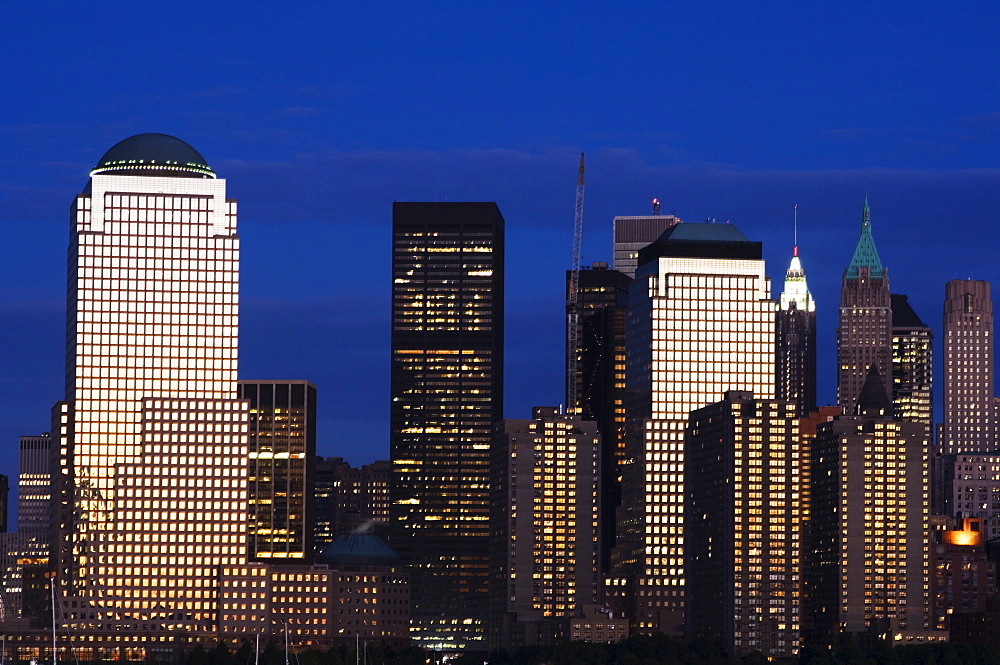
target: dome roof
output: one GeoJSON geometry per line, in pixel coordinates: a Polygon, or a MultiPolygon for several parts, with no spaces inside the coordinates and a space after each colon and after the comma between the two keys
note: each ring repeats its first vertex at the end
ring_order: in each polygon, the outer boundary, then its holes
{"type": "Polygon", "coordinates": [[[392,550],[377,536],[370,534],[350,534],[340,536],[324,549],[317,558],[317,562],[334,566],[341,565],[359,565],[386,566],[399,565],[400,557],[392,550]]]}
{"type": "Polygon", "coordinates": [[[151,133],[136,135],[121,141],[110,148],[98,162],[90,174],[139,175],[163,177],[216,178],[215,174],[200,154],[186,142],[166,134],[151,133]]]}

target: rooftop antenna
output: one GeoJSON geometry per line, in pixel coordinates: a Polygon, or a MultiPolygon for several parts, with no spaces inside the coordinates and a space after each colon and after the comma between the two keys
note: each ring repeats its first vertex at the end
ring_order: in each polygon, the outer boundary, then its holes
{"type": "Polygon", "coordinates": [[[797,235],[797,204],[794,204],[793,211],[793,256],[798,256],[797,235]]]}
{"type": "Polygon", "coordinates": [[[567,414],[578,414],[577,393],[577,381],[578,331],[579,316],[577,304],[579,285],[580,260],[583,218],[584,184],[584,153],[581,153],[578,174],[575,204],[574,229],[570,277],[566,302],[567,320],[566,392],[567,414]]]}

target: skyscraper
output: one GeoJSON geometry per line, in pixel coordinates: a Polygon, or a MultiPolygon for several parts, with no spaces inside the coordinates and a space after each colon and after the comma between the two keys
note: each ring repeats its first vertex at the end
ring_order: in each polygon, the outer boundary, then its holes
{"type": "Polygon", "coordinates": [[[939,450],[943,454],[966,452],[984,453],[996,450],[996,408],[994,402],[994,330],[990,284],[984,281],[972,280],[952,280],[945,285],[943,330],[944,334],[942,389],[943,393],[943,418],[939,450]]]}
{"type": "Polygon", "coordinates": [[[685,551],[686,585],[696,591],[687,597],[687,639],[716,639],[730,655],[745,656],[757,650],[770,659],[790,658],[798,652],[801,609],[801,523],[804,515],[801,504],[801,452],[797,411],[795,402],[754,400],[752,393],[728,391],[723,400],[692,412],[685,447],[686,485],[685,507],[686,535],[685,551]]]}
{"type": "Polygon", "coordinates": [[[762,400],[774,399],[774,308],[759,242],[751,242],[733,224],[677,223],[639,254],[639,269],[630,293],[626,347],[626,461],[622,484],[622,510],[613,562],[616,584],[624,587],[625,610],[641,631],[657,630],[678,635],[683,634],[684,600],[684,435],[690,411],[714,402],[729,389],[751,391],[762,400]]]}
{"type": "Polygon", "coordinates": [[[796,245],[785,277],[784,288],[778,301],[776,315],[776,388],[778,399],[796,402],[798,416],[804,417],[816,407],[816,321],[815,302],[808,288],[796,245]]]}
{"type": "Polygon", "coordinates": [[[313,480],[316,445],[316,386],[307,381],[239,380],[238,385],[240,397],[249,401],[248,556],[260,560],[301,563],[312,560],[314,508],[313,480]]]}
{"type": "Polygon", "coordinates": [[[490,650],[554,642],[553,621],[573,616],[581,608],[599,601],[598,531],[600,435],[595,424],[574,415],[561,415],[557,407],[535,407],[527,420],[505,420],[497,424],[492,466],[490,589],[490,650]]]}
{"type": "Polygon", "coordinates": [[[891,294],[892,329],[892,374],[891,393],[896,415],[901,420],[925,424],[929,433],[933,425],[933,403],[932,384],[933,362],[932,346],[933,332],[916,314],[905,295],[891,294]]]}
{"type": "Polygon", "coordinates": [[[424,646],[482,647],[486,614],[489,525],[489,463],[494,423],[502,419],[503,385],[504,277],[504,221],[495,203],[397,203],[393,205],[393,267],[391,363],[391,417],[390,450],[393,473],[391,489],[391,546],[411,568],[412,637],[424,646]]]}
{"type": "Polygon", "coordinates": [[[38,538],[47,542],[51,539],[52,457],[52,437],[47,433],[37,436],[20,436],[19,476],[17,485],[18,497],[17,532],[38,538]]]}
{"type": "Polygon", "coordinates": [[[926,637],[930,631],[927,580],[929,569],[929,435],[923,424],[901,421],[893,416],[893,407],[877,369],[872,366],[862,390],[856,398],[856,415],[844,415],[819,425],[811,456],[812,503],[807,581],[813,592],[807,609],[815,633],[807,637],[816,643],[833,639],[839,632],[858,633],[869,631],[903,638],[926,637]]]}
{"type": "MultiPolygon", "coordinates": [[[[635,277],[639,262],[638,254],[639,250],[658,239],[663,232],[682,220],[672,215],[653,214],[642,216],[616,216],[613,220],[613,268],[631,278],[635,277]]],[[[653,205],[658,207],[658,202],[653,205]]]]}
{"type": "Polygon", "coordinates": [[[58,408],[56,437],[61,464],[57,484],[62,506],[57,568],[59,615],[75,634],[101,632],[127,641],[177,629],[212,635],[218,623],[220,570],[245,564],[247,481],[247,403],[237,398],[237,361],[239,237],[236,232],[236,202],[226,198],[226,185],[189,144],[163,134],[142,134],[117,143],[98,162],[83,193],[77,196],[71,211],[67,343],[66,402],[58,408]]]}
{"type": "Polygon", "coordinates": [[[580,271],[577,301],[578,327],[576,357],[577,405],[568,405],[585,421],[595,421],[601,434],[601,499],[600,503],[601,549],[601,571],[606,574],[610,568],[610,548],[614,543],[617,523],[616,512],[620,502],[620,476],[625,457],[624,449],[625,413],[625,321],[630,278],[617,270],[610,270],[606,263],[594,263],[590,269],[580,271]]]}
{"type": "Polygon", "coordinates": [[[888,272],[882,265],[871,234],[870,211],[866,197],[863,209],[861,231],[852,259],[843,276],[838,326],[838,403],[849,414],[853,413],[855,403],[871,367],[876,367],[881,377],[890,377],[892,368],[892,316],[888,272]]]}

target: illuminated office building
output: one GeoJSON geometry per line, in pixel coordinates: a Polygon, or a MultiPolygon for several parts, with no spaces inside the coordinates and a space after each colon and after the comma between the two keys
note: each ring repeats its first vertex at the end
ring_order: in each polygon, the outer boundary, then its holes
{"type": "Polygon", "coordinates": [[[317,553],[321,552],[339,536],[360,533],[370,533],[378,535],[386,530],[389,520],[389,487],[392,467],[388,460],[380,460],[356,469],[339,457],[316,458],[314,484],[315,511],[314,528],[314,548],[317,553]]]}
{"type": "Polygon", "coordinates": [[[20,436],[19,474],[18,479],[17,532],[48,541],[51,537],[51,514],[52,438],[47,432],[39,436],[20,436]]]}
{"type": "Polygon", "coordinates": [[[870,211],[866,198],[863,208],[861,231],[852,259],[843,276],[838,328],[838,403],[849,414],[853,413],[855,404],[871,367],[875,367],[881,377],[892,377],[892,313],[887,269],[882,265],[871,234],[870,211]]]}
{"type": "MultiPolygon", "coordinates": [[[[679,218],[672,215],[653,214],[642,216],[616,216],[613,220],[613,269],[626,275],[630,278],[634,278],[639,264],[639,250],[655,241],[671,226],[680,222],[679,218]]],[[[658,202],[653,205],[659,207],[658,202]]]]}
{"type": "Polygon", "coordinates": [[[600,565],[602,573],[608,573],[610,568],[610,549],[615,540],[617,510],[620,503],[620,474],[624,462],[625,406],[625,322],[630,278],[617,270],[610,270],[605,262],[595,262],[590,268],[580,270],[577,297],[578,325],[576,359],[577,404],[569,406],[583,421],[594,421],[601,433],[601,499],[600,503],[601,547],[600,565]]]}
{"type": "Polygon", "coordinates": [[[778,399],[796,402],[799,417],[805,416],[816,407],[816,303],[808,289],[806,278],[798,253],[799,247],[795,246],[790,264],[785,276],[784,287],[777,304],[776,317],[776,392],[778,399]]]}
{"type": "Polygon", "coordinates": [[[411,571],[412,636],[422,646],[449,648],[482,648],[487,607],[487,570],[489,547],[489,463],[494,423],[502,419],[503,385],[504,221],[495,203],[397,203],[393,205],[391,382],[390,451],[392,466],[390,544],[411,571]]]}
{"type": "Polygon", "coordinates": [[[623,474],[618,539],[612,558],[614,580],[608,594],[625,599],[621,608],[641,632],[659,631],[682,636],[684,616],[684,438],[689,412],[715,402],[728,390],[752,391],[761,400],[774,400],[775,314],[760,243],[750,241],[732,224],[678,223],[638,254],[640,267],[630,293],[626,347],[626,461],[623,474]]]}
{"type": "Polygon", "coordinates": [[[69,262],[66,402],[57,407],[55,441],[61,462],[56,486],[61,495],[57,570],[59,618],[76,635],[102,633],[114,640],[141,639],[152,644],[174,630],[215,635],[220,605],[219,574],[245,564],[247,487],[247,403],[237,398],[237,363],[239,238],[236,231],[236,202],[226,198],[226,185],[189,144],[163,134],[142,134],[117,143],[98,162],[85,189],[72,205],[69,262]]]}
{"type": "Polygon", "coordinates": [[[686,585],[695,591],[687,596],[686,636],[689,641],[705,639],[717,641],[730,655],[745,656],[757,650],[771,660],[791,657],[798,653],[801,606],[801,460],[797,404],[786,401],[758,401],[748,392],[728,391],[723,400],[692,412],[686,441],[685,548],[686,585]]]}
{"type": "Polygon", "coordinates": [[[929,596],[927,585],[929,570],[929,432],[923,424],[901,421],[893,416],[893,407],[877,369],[873,367],[856,401],[856,415],[842,415],[818,426],[811,456],[811,494],[810,557],[807,563],[807,581],[811,590],[805,612],[810,618],[813,643],[830,642],[839,632],[884,634],[897,639],[927,639],[930,635],[929,596]]]}
{"type": "Polygon", "coordinates": [[[569,616],[599,601],[598,532],[600,435],[595,424],[574,415],[561,415],[557,407],[533,407],[531,420],[505,420],[497,424],[492,465],[489,650],[549,643],[548,635],[553,635],[569,616]]]}
{"type": "Polygon", "coordinates": [[[932,382],[933,365],[932,348],[933,332],[922,321],[909,303],[906,295],[891,294],[892,329],[892,379],[891,394],[897,418],[905,421],[923,423],[930,433],[933,423],[933,405],[932,382]]]}
{"type": "Polygon", "coordinates": [[[986,453],[996,450],[996,406],[994,400],[994,330],[990,283],[977,280],[952,280],[945,285],[943,328],[944,339],[942,368],[943,414],[939,451],[944,454],[965,453],[986,453]]]}
{"type": "Polygon", "coordinates": [[[300,563],[311,560],[313,552],[313,479],[316,442],[316,387],[308,381],[261,381],[239,380],[239,396],[249,402],[248,557],[264,561],[300,563]]]}

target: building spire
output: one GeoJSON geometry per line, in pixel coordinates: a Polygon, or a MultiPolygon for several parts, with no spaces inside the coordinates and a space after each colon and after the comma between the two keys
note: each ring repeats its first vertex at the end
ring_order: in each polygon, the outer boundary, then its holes
{"type": "Polygon", "coordinates": [[[859,268],[864,267],[869,268],[869,276],[873,279],[882,279],[884,272],[883,266],[881,262],[871,233],[870,216],[870,209],[866,192],[862,213],[861,233],[850,263],[845,273],[846,279],[859,279],[859,268]]]}
{"type": "Polygon", "coordinates": [[[797,203],[793,209],[793,249],[791,261],[785,277],[784,288],[780,296],[778,307],[780,311],[787,311],[791,309],[810,312],[815,311],[815,303],[808,288],[804,271],[799,257],[797,239],[797,203]]]}

